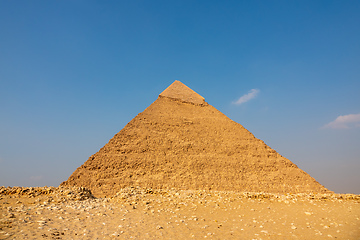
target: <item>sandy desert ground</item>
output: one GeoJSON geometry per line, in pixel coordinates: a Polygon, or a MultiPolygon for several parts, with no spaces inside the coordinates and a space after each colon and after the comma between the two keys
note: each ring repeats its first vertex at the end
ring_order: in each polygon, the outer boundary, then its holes
{"type": "Polygon", "coordinates": [[[259,193],[243,193],[218,191],[162,190],[155,190],[131,187],[123,189],[115,196],[110,198],[93,198],[87,190],[82,188],[55,188],[51,187],[37,188],[10,188],[0,187],[0,239],[204,239],[299,239],[360,239],[360,195],[344,194],[288,194],[282,195],[259,193]]]}

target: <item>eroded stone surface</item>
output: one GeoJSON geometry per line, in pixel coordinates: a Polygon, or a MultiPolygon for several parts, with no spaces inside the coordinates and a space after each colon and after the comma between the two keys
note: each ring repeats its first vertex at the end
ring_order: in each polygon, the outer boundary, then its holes
{"type": "MultiPolygon", "coordinates": [[[[290,161],[258,139],[241,125],[233,121],[210,105],[198,105],[176,100],[168,97],[160,97],[145,110],[132,120],[103,147],[93,155],[64,182],[61,186],[82,186],[90,189],[94,195],[100,197],[113,195],[122,188],[129,186],[139,186],[153,188],[202,189],[281,193],[318,192],[329,192],[328,190],[290,161]]],[[[171,91],[176,88],[168,87],[171,91]]],[[[175,82],[175,87],[179,84],[175,82]]]]}

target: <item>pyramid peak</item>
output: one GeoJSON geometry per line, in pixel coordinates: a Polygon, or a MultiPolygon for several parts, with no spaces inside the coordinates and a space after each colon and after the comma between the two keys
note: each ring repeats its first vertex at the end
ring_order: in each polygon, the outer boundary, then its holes
{"type": "Polygon", "coordinates": [[[177,80],[176,80],[160,94],[159,97],[166,97],[184,102],[192,103],[197,105],[201,105],[205,104],[205,99],[200,95],[191,89],[181,82],[177,80]]]}

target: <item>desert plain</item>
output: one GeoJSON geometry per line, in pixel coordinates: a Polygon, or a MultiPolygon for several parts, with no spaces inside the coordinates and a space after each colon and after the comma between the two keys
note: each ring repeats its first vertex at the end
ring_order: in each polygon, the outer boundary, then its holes
{"type": "Polygon", "coordinates": [[[172,189],[156,190],[137,187],[126,187],[113,196],[105,198],[96,198],[86,188],[44,187],[40,188],[0,187],[0,239],[205,239],[348,239],[355,240],[360,239],[360,195],[348,194],[334,194],[330,193],[322,194],[301,193],[295,194],[278,194],[204,190],[180,190],[172,189]]]}

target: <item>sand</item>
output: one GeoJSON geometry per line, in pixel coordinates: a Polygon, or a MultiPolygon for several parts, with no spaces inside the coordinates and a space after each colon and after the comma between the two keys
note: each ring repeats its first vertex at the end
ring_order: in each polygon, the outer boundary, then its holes
{"type": "Polygon", "coordinates": [[[130,187],[123,189],[116,195],[110,198],[93,198],[86,192],[63,188],[53,188],[52,192],[43,191],[40,195],[18,194],[3,190],[0,196],[0,239],[205,239],[319,239],[360,239],[360,195],[318,194],[274,194],[192,190],[157,190],[130,187]]]}

